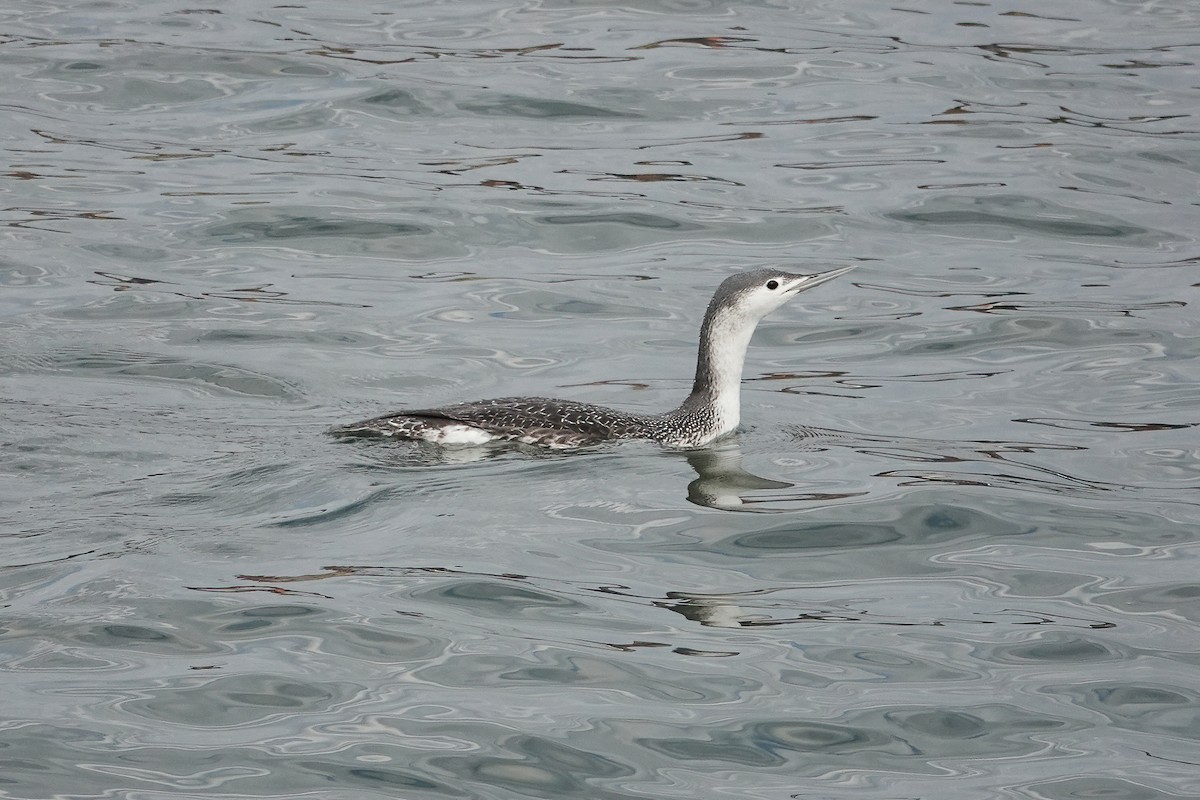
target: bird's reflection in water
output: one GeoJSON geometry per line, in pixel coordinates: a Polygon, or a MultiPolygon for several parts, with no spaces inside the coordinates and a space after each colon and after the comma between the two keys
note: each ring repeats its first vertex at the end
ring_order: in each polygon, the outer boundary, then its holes
{"type": "Polygon", "coordinates": [[[716,509],[768,513],[777,513],[788,509],[773,507],[765,504],[782,501],[793,502],[837,500],[866,494],[862,492],[818,493],[810,492],[775,493],[765,496],[754,496],[767,490],[781,490],[793,488],[796,484],[762,477],[742,469],[742,452],[735,442],[727,441],[700,450],[684,451],[685,458],[697,474],[697,478],[687,485],[687,499],[694,504],[716,509]]]}
{"type": "Polygon", "coordinates": [[[653,605],[679,614],[689,620],[707,627],[723,627],[730,628],[779,625],[804,622],[859,622],[864,615],[846,614],[829,611],[816,611],[802,612],[794,610],[781,616],[772,616],[779,613],[768,601],[763,608],[755,608],[754,597],[758,595],[769,595],[775,590],[754,590],[747,592],[723,595],[710,595],[679,591],[668,591],[665,599],[654,601],[653,605]]]}
{"type": "Polygon", "coordinates": [[[947,616],[908,616],[892,613],[881,600],[866,601],[859,597],[849,598],[837,586],[803,587],[778,587],[723,594],[705,594],[688,591],[667,591],[663,599],[652,600],[652,605],[678,614],[705,627],[741,628],[754,627],[772,627],[797,624],[835,624],[842,623],[905,627],[928,627],[1002,625],[1036,625],[1093,630],[1114,628],[1114,623],[1108,619],[1083,617],[1060,613],[1057,607],[1027,608],[1000,607],[955,614],[953,610],[960,601],[955,592],[960,589],[954,582],[939,588],[945,592],[938,604],[950,612],[947,616]],[[804,599],[809,594],[818,595],[821,599],[804,599]]]}

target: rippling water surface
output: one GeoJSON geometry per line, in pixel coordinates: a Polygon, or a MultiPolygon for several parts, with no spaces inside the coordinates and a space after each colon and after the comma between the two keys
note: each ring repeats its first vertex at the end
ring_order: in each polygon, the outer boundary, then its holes
{"type": "Polygon", "coordinates": [[[0,798],[1055,798],[1180,798],[1200,796],[1200,549],[1200,429],[1198,8],[1192,0],[1077,0],[1029,5],[991,2],[333,3],[17,2],[0,11],[0,193],[0,599],[0,798]],[[330,440],[326,427],[399,407],[515,393],[550,394],[650,411],[675,405],[689,387],[698,319],[713,287],[731,271],[770,264],[810,271],[857,263],[858,270],[791,303],[759,328],[746,370],[743,432],[709,451],[682,454],[635,443],[574,453],[451,450],[330,440]]]}

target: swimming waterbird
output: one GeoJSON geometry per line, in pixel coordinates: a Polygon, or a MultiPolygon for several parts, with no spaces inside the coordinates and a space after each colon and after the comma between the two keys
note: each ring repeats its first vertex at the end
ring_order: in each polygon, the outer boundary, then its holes
{"type": "Polygon", "coordinates": [[[721,282],[706,310],[700,332],[696,372],[691,392],[678,408],[661,414],[638,414],[575,401],[537,397],[508,397],[455,404],[437,408],[402,410],[332,429],[331,433],[348,436],[381,436],[446,444],[484,444],[490,442],[515,442],[557,448],[569,448],[627,439],[650,440],[671,448],[700,448],[736,429],[740,421],[740,383],[747,346],[759,321],[796,295],[851,271],[852,266],[811,274],[794,274],[770,267],[736,274],[721,282]]]}

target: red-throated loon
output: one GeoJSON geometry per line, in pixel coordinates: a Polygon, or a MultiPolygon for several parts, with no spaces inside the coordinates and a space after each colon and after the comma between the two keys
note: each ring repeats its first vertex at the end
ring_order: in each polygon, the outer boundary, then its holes
{"type": "Polygon", "coordinates": [[[677,409],[661,414],[636,414],[587,403],[538,397],[509,397],[455,404],[438,408],[403,410],[333,429],[331,433],[350,436],[384,436],[449,444],[478,444],[508,441],[558,448],[568,448],[626,439],[650,440],[672,448],[699,448],[735,430],[740,420],[740,382],[746,350],[758,322],[797,294],[849,272],[853,266],[812,274],[796,274],[769,268],[740,273],[725,279],[714,293],[701,325],[696,374],[691,393],[677,409]]]}

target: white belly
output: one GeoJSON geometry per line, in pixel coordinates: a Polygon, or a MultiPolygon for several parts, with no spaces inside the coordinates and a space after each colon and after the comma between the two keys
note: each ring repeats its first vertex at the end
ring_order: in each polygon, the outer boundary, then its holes
{"type": "Polygon", "coordinates": [[[487,443],[495,438],[493,434],[479,428],[463,424],[453,424],[429,428],[421,432],[421,438],[426,441],[442,444],[454,444],[475,445],[487,443]]]}

